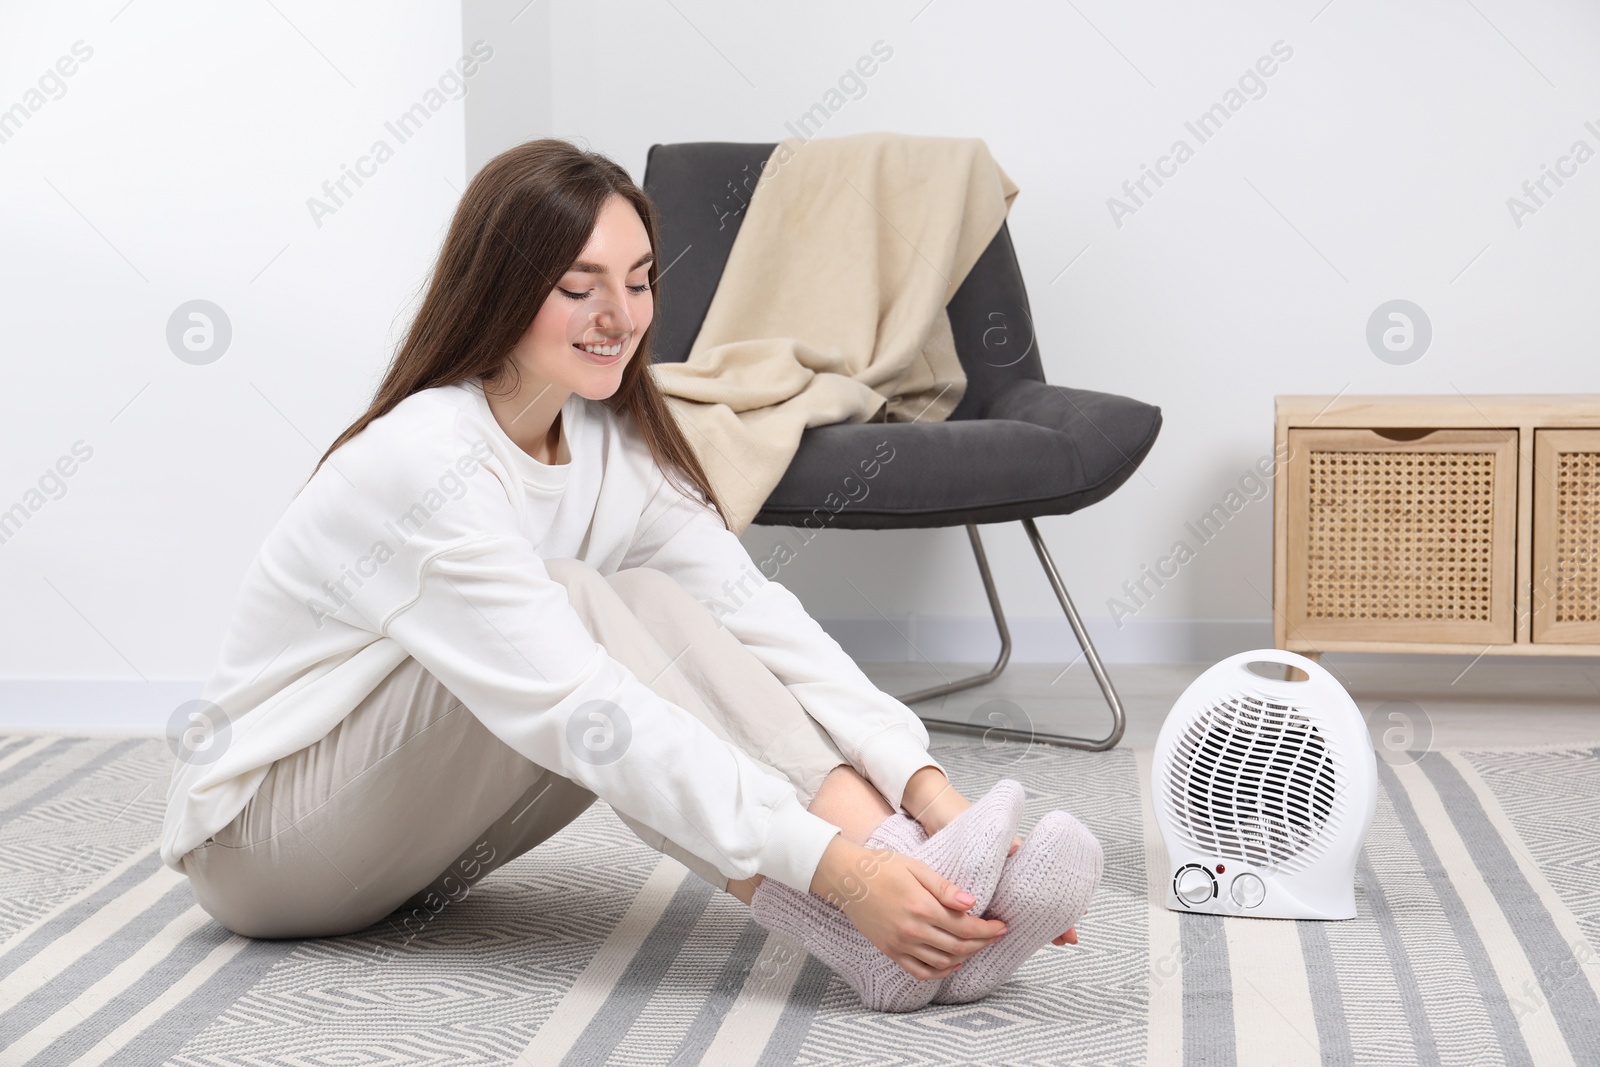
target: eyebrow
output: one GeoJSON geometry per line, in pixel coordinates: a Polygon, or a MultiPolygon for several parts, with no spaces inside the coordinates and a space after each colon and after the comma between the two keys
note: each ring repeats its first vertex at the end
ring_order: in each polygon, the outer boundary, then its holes
{"type": "MultiPolygon", "coordinates": [[[[605,274],[609,273],[605,266],[580,260],[574,263],[569,269],[569,273],[574,272],[596,274],[605,274]]],[[[653,261],[655,257],[652,252],[647,252],[628,269],[628,274],[653,261]]]]}

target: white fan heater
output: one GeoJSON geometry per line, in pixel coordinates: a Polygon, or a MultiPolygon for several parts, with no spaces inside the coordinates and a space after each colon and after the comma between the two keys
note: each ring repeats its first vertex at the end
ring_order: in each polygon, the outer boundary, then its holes
{"type": "Polygon", "coordinates": [[[1376,763],[1368,731],[1359,709],[1341,685],[1319,664],[1291,652],[1271,649],[1237,654],[1208,669],[1184,691],[1162,726],[1152,762],[1152,801],[1168,857],[1167,907],[1179,911],[1274,918],[1344,919],[1356,916],[1353,873],[1376,808],[1376,763]],[[1251,663],[1298,667],[1308,678],[1296,682],[1265,677],[1248,668],[1251,663]]]}

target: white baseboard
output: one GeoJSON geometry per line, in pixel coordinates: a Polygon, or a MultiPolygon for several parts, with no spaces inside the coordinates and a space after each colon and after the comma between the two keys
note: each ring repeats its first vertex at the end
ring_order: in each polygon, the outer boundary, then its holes
{"type": "MultiPolygon", "coordinates": [[[[199,695],[205,679],[123,680],[50,678],[42,679],[0,679],[0,734],[8,730],[86,733],[163,733],[175,708],[199,695]]],[[[1000,645],[990,616],[955,617],[900,616],[889,621],[879,618],[818,619],[855,659],[866,662],[992,662],[1000,645]]],[[[1271,626],[1267,620],[1129,620],[1119,629],[1110,617],[1087,619],[1091,635],[1105,662],[1126,664],[1214,662],[1233,653],[1271,645],[1271,626]]],[[[1079,648],[1064,617],[1008,619],[1013,641],[1012,662],[1068,663],[1079,657],[1079,648]]]]}
{"type": "Polygon", "coordinates": [[[45,679],[0,679],[0,734],[10,730],[34,732],[146,734],[164,734],[171,714],[184,702],[198,698],[205,679],[144,681],[138,680],[49,678],[45,679]]]}

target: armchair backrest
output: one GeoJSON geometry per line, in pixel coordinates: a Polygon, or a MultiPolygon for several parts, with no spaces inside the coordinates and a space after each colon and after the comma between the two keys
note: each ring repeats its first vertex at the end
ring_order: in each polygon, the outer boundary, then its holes
{"type": "MultiPolygon", "coordinates": [[[[763,166],[776,143],[699,142],[651,146],[643,185],[657,206],[662,278],[661,308],[652,339],[654,361],[685,361],[707,312],[763,166]]],[[[969,383],[951,419],[981,416],[990,398],[1019,377],[1044,380],[1027,295],[1007,226],[1003,225],[947,306],[957,350],[969,383]]]]}

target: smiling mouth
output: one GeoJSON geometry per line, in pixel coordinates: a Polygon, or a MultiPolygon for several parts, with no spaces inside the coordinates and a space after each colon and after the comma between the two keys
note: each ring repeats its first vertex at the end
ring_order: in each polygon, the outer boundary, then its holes
{"type": "Polygon", "coordinates": [[[620,340],[611,343],[597,344],[574,342],[573,347],[589,355],[606,359],[614,358],[620,355],[625,347],[624,341],[620,340]]]}

